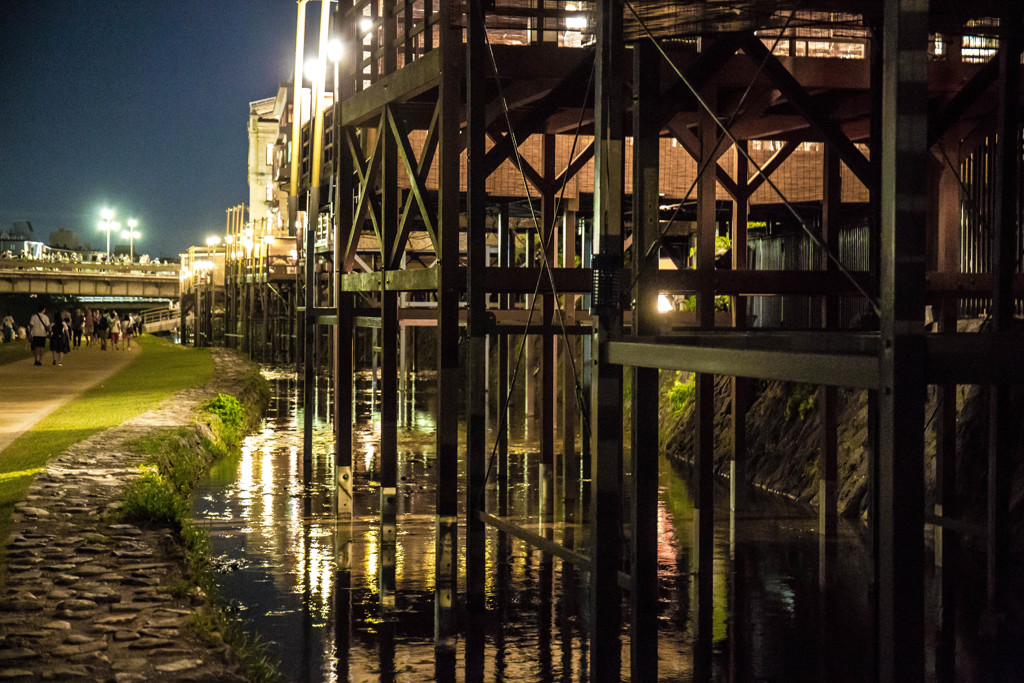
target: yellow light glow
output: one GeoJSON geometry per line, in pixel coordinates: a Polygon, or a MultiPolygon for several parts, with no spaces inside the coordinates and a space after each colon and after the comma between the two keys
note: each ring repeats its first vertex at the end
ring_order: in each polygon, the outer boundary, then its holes
{"type": "Polygon", "coordinates": [[[334,39],[328,45],[328,59],[333,62],[339,62],[344,56],[344,45],[339,39],[334,39]]]}
{"type": "Polygon", "coordinates": [[[659,294],[658,299],[658,311],[661,313],[669,312],[674,310],[674,306],[667,296],[663,294],[659,294]]]}

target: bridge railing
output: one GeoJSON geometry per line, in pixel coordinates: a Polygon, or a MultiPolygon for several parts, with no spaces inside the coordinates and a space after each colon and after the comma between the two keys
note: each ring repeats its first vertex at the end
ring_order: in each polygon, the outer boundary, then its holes
{"type": "Polygon", "coordinates": [[[177,278],[179,273],[179,266],[175,264],[143,264],[139,263],[125,264],[112,264],[88,262],[76,262],[54,261],[42,259],[0,258],[0,271],[22,271],[87,274],[92,275],[103,274],[137,276],[141,275],[171,278],[177,278]]]}

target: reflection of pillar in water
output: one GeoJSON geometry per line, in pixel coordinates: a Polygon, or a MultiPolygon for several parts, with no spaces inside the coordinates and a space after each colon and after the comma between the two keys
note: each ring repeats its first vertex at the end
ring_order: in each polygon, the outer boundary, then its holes
{"type": "Polygon", "coordinates": [[[436,547],[435,570],[436,574],[435,591],[435,648],[440,651],[449,649],[454,653],[456,634],[453,619],[453,608],[454,596],[457,585],[457,564],[455,555],[456,551],[457,518],[453,516],[438,516],[436,522],[436,547]]]}
{"type": "Polygon", "coordinates": [[[492,635],[493,643],[495,649],[494,672],[496,680],[505,680],[506,666],[506,648],[504,628],[510,592],[509,587],[511,575],[511,566],[509,552],[509,537],[504,531],[497,531],[497,575],[495,587],[495,607],[494,630],[492,635]]]}
{"type": "Polygon", "coordinates": [[[480,683],[484,680],[485,648],[487,624],[480,614],[471,614],[467,626],[465,642],[465,683],[480,683]]]}
{"type": "Polygon", "coordinates": [[[538,576],[538,595],[539,599],[538,614],[538,655],[540,675],[540,680],[553,680],[551,638],[552,640],[552,603],[553,581],[553,562],[550,553],[542,552],[538,576]]]}
{"type": "Polygon", "coordinates": [[[747,665],[742,657],[747,651],[747,645],[742,628],[746,622],[746,616],[747,612],[744,589],[744,578],[746,563],[746,549],[744,545],[735,543],[734,537],[730,546],[730,555],[732,564],[729,579],[730,602],[727,623],[729,659],[729,681],[747,680],[747,665]]]}
{"type": "Polygon", "coordinates": [[[395,574],[396,544],[397,490],[393,487],[382,487],[380,500],[381,522],[379,577],[380,602],[383,607],[394,607],[396,583],[395,574]]]}
{"type": "Polygon", "coordinates": [[[334,595],[335,653],[337,660],[337,680],[349,680],[349,651],[351,635],[351,616],[352,612],[351,595],[351,562],[352,528],[350,523],[336,525],[335,531],[336,565],[334,595]]]}

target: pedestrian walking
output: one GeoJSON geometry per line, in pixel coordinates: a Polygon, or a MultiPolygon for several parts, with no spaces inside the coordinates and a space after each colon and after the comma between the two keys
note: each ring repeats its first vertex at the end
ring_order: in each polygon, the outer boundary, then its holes
{"type": "Polygon", "coordinates": [[[120,320],[116,311],[111,310],[108,320],[108,328],[111,346],[112,350],[119,350],[120,330],[120,320]]]}
{"type": "Polygon", "coordinates": [[[50,331],[50,346],[51,354],[53,359],[52,364],[62,366],[62,362],[64,354],[70,352],[70,337],[67,323],[62,319],[53,322],[50,331]]]}
{"type": "Polygon", "coordinates": [[[81,346],[81,343],[84,332],[85,318],[81,309],[76,308],[72,317],[72,332],[73,348],[78,350],[81,346]]]}
{"type": "Polygon", "coordinates": [[[42,359],[46,346],[46,340],[49,334],[51,322],[49,318],[46,314],[44,305],[40,305],[37,311],[30,320],[28,333],[30,337],[30,344],[35,360],[33,365],[42,366],[42,359]]]}
{"type": "Polygon", "coordinates": [[[130,352],[131,348],[131,339],[134,333],[132,316],[129,312],[121,322],[121,334],[125,349],[130,352]]]}
{"type": "Polygon", "coordinates": [[[94,318],[95,312],[88,308],[86,308],[84,319],[84,334],[86,346],[90,346],[94,333],[94,318]]]}
{"type": "Polygon", "coordinates": [[[100,342],[101,350],[103,351],[107,350],[108,330],[109,318],[108,318],[105,310],[100,310],[94,325],[95,332],[100,342]]]}

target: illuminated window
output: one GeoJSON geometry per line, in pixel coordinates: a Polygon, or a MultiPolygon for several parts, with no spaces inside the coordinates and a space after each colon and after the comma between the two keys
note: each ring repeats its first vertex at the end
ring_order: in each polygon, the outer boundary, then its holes
{"type": "Polygon", "coordinates": [[[266,165],[273,165],[274,151],[274,143],[267,143],[266,148],[266,165]]]}

